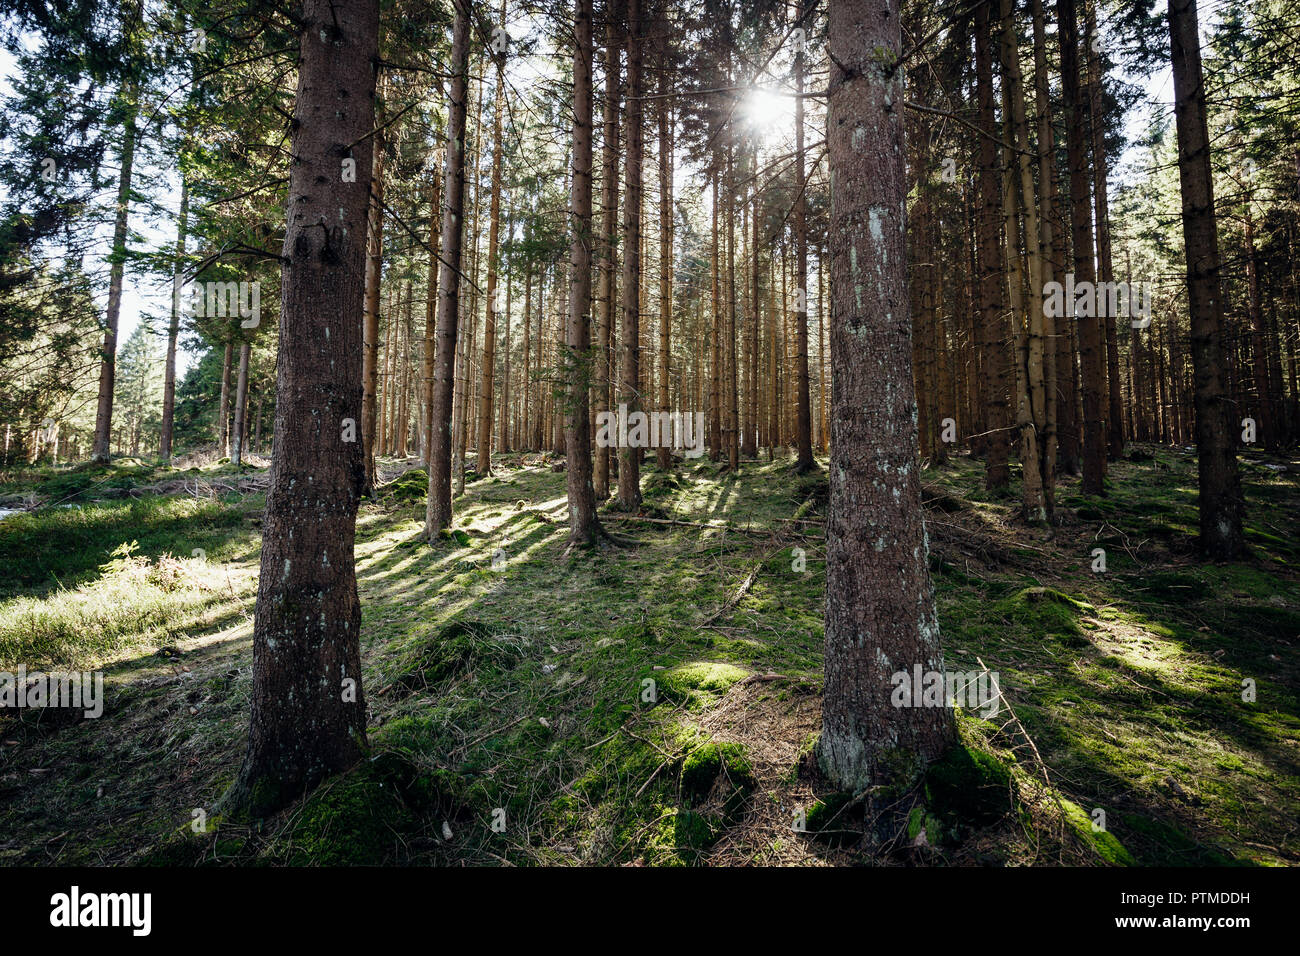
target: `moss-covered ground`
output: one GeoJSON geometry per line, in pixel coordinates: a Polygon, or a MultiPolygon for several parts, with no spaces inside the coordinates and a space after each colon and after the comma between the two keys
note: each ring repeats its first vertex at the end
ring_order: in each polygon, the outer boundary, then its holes
{"type": "Polygon", "coordinates": [[[787,461],[745,463],[736,475],[704,459],[642,472],[646,504],[638,518],[602,512],[623,545],[588,551],[566,549],[564,477],[538,456],[508,456],[457,500],[456,532],[430,549],[421,538],[425,476],[408,463],[383,462],[389,481],[359,515],[357,553],[371,757],[273,818],[253,824],[222,821],[212,808],[238,769],[248,728],[252,623],[265,473],[218,466],[181,472],[142,462],[0,475],[0,506],[46,505],[0,521],[0,670],[104,669],[108,703],[97,721],[29,710],[0,715],[0,864],[638,864],[649,865],[920,863],[928,864],[1285,865],[1300,861],[1300,523],[1300,468],[1279,460],[1243,462],[1251,557],[1229,565],[1197,562],[1194,458],[1178,450],[1149,448],[1113,465],[1106,496],[1085,499],[1069,476],[1059,486],[1061,524],[1050,533],[1015,520],[1015,497],[983,491],[981,463],[962,457],[924,473],[932,564],[948,668],[996,671],[1007,708],[959,714],[962,746],[884,808],[902,825],[880,840],[880,808],[826,790],[814,769],[823,635],[825,476],[796,477],[787,461]]]}

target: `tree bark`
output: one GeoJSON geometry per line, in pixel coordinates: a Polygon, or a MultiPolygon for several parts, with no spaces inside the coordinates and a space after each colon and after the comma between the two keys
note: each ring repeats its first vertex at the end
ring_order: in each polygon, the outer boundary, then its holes
{"type": "Polygon", "coordinates": [[[266,504],[254,632],[254,666],[248,751],[230,802],[259,816],[275,810],[360,758],[366,746],[366,706],[361,684],[359,633],[361,619],[353,551],[356,513],[365,472],[359,442],[346,440],[362,410],[361,329],[371,157],[379,14],[379,0],[306,0],[301,8],[302,28],[283,267],[274,458],[266,504]],[[341,182],[340,160],[350,155],[357,161],[357,183],[341,182]]]}
{"type": "Polygon", "coordinates": [[[566,404],[565,415],[566,475],[571,544],[594,545],[600,533],[593,483],[589,404],[589,384],[592,241],[592,146],[593,92],[592,88],[593,24],[592,0],[574,0],[573,112],[574,118],[571,175],[571,262],[565,361],[566,404]]]}
{"type": "MultiPolygon", "coordinates": [[[[168,331],[165,364],[165,373],[159,455],[165,460],[171,458],[173,439],[176,374],[176,353],[180,321],[180,304],[173,295],[168,331]]],[[[183,173],[176,248],[176,263],[173,270],[174,277],[179,278],[186,251],[189,200],[188,183],[183,173]]]]}
{"type": "Polygon", "coordinates": [[[426,511],[425,535],[430,542],[452,523],[451,484],[451,434],[456,351],[459,316],[459,297],[465,182],[465,141],[470,23],[472,0],[456,0],[450,68],[452,77],[450,85],[444,179],[447,198],[442,220],[441,257],[437,313],[429,487],[426,511]]]}
{"type": "MultiPolygon", "coordinates": [[[[641,237],[640,222],[642,199],[642,19],[641,0],[627,0],[627,56],[625,181],[626,187],[623,239],[622,311],[621,334],[620,404],[626,404],[629,415],[641,409],[640,390],[640,349],[641,237]]],[[[642,448],[621,447],[619,453],[618,494],[620,508],[634,512],[641,504],[640,467],[642,448]]]]}
{"type": "Polygon", "coordinates": [[[92,455],[94,462],[107,463],[110,457],[117,340],[127,248],[130,196],[137,131],[136,127],[137,111],[135,81],[127,81],[123,86],[122,94],[126,102],[126,117],[120,154],[120,169],[111,259],[109,289],[105,315],[105,328],[101,359],[96,419],[92,455]]]}
{"type": "Polygon", "coordinates": [[[907,767],[907,777],[938,756],[954,741],[953,713],[949,707],[893,707],[891,675],[918,666],[927,671],[943,671],[915,453],[917,442],[905,239],[906,179],[902,133],[903,76],[900,61],[900,24],[896,7],[870,6],[863,0],[830,0],[828,35],[832,63],[826,136],[833,183],[830,212],[832,373],[834,378],[827,557],[825,681],[819,763],[835,787],[856,792],[889,780],[890,768],[907,767]]]}
{"type": "MultiPolygon", "coordinates": [[[[797,419],[796,428],[797,456],[794,470],[802,475],[815,467],[812,448],[810,384],[808,354],[808,301],[807,222],[804,116],[804,53],[801,45],[795,52],[794,63],[795,92],[795,188],[797,192],[794,209],[795,252],[796,340],[797,419]]],[[[807,15],[807,0],[801,0],[799,18],[802,23],[807,15]]]]}
{"type": "MultiPolygon", "coordinates": [[[[1084,120],[1086,106],[1081,89],[1078,58],[1079,38],[1075,0],[1057,0],[1063,97],[1067,115],[1067,147],[1075,284],[1094,283],[1096,279],[1092,222],[1091,186],[1087,165],[1087,143],[1084,120]]],[[[1107,461],[1106,395],[1104,341],[1101,319],[1095,306],[1087,315],[1075,316],[1074,304],[1069,302],[1065,320],[1075,322],[1078,330],[1083,400],[1083,473],[1081,489],[1084,495],[1103,495],[1107,461]]]]}
{"type": "MultiPolygon", "coordinates": [[[[377,482],[375,458],[378,450],[384,450],[382,441],[376,442],[378,420],[379,316],[383,254],[384,134],[382,128],[372,136],[374,161],[370,190],[364,306],[363,351],[363,403],[361,428],[365,477],[363,496],[373,495],[377,482]]],[[[391,385],[385,382],[385,388],[391,393],[391,385]]],[[[389,344],[390,357],[393,350],[389,344]]]]}
{"type": "MultiPolygon", "coordinates": [[[[597,415],[609,411],[613,360],[613,339],[616,322],[616,272],[617,266],[619,106],[618,99],[621,41],[616,0],[608,0],[605,38],[601,205],[602,220],[597,298],[599,309],[594,375],[597,415]]],[[[611,448],[604,446],[595,448],[593,479],[595,495],[600,502],[608,499],[610,491],[611,448]]]]}
{"type": "Polygon", "coordinates": [[[1201,546],[1208,558],[1228,561],[1242,554],[1245,548],[1242,527],[1244,509],[1235,450],[1236,425],[1225,386],[1222,348],[1223,306],[1205,94],[1195,0],[1168,0],[1183,226],[1186,259],[1194,382],[1201,546]]]}

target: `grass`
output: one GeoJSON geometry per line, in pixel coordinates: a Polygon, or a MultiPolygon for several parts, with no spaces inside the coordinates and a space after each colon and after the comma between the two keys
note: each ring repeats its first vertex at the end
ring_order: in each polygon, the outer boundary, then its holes
{"type": "Polygon", "coordinates": [[[983,492],[981,465],[963,457],[924,473],[935,585],[949,669],[994,669],[1017,718],[960,714],[963,758],[890,806],[908,838],[882,845],[862,806],[825,791],[809,758],[818,731],[824,577],[825,476],[795,477],[788,461],[746,463],[738,476],[705,459],[643,474],[647,516],[689,523],[650,523],[602,512],[629,547],[566,551],[564,477],[536,458],[506,457],[491,478],[472,478],[457,505],[456,533],[429,548],[422,539],[424,473],[408,470],[361,509],[356,544],[371,758],[259,828],[219,822],[210,808],[237,771],[247,730],[260,494],[159,495],[81,502],[0,521],[0,666],[107,668],[105,716],[54,728],[30,715],[0,720],[0,862],[81,863],[847,864],[883,856],[909,863],[1291,864],[1300,853],[1292,823],[1300,814],[1300,704],[1295,643],[1300,637],[1300,586],[1293,515],[1300,500],[1295,474],[1245,469],[1254,555],[1236,565],[1195,563],[1194,462],[1177,451],[1146,449],[1151,461],[1114,463],[1108,496],[1085,500],[1068,477],[1058,490],[1062,522],[1050,538],[1013,520],[1014,497],[983,492]],[[953,799],[970,773],[978,805],[953,799]],[[1092,549],[1106,549],[1107,571],[1092,572],[1092,549]]]}

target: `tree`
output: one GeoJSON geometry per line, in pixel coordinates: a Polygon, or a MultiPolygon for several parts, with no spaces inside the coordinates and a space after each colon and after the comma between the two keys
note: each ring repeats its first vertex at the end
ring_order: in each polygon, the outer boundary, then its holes
{"type": "Polygon", "coordinates": [[[571,544],[587,545],[594,543],[600,533],[592,476],[589,397],[591,277],[592,265],[592,152],[593,93],[592,84],[593,38],[592,0],[575,0],[574,17],[575,43],[573,65],[573,133],[570,224],[571,236],[568,315],[563,372],[566,389],[565,428],[567,487],[571,544]]]}
{"type": "MultiPolygon", "coordinates": [[[[505,99],[505,83],[504,72],[505,54],[504,49],[494,55],[496,66],[496,83],[494,99],[493,141],[488,243],[487,258],[488,266],[483,350],[481,360],[481,387],[479,399],[478,454],[477,471],[483,475],[491,474],[492,437],[497,315],[505,311],[497,289],[499,266],[499,237],[500,233],[503,147],[502,140],[502,117],[505,99]]],[[[504,30],[506,19],[506,3],[502,0],[500,11],[500,26],[504,30]]]]}
{"type": "MultiPolygon", "coordinates": [[[[618,90],[620,75],[620,30],[618,20],[617,0],[607,0],[605,38],[602,157],[600,259],[597,292],[599,311],[594,376],[597,415],[609,411],[616,305],[618,182],[618,149],[619,131],[618,90]]],[[[608,445],[596,448],[593,477],[595,494],[602,502],[609,497],[611,452],[608,445]]]]}
{"type": "Polygon", "coordinates": [[[117,210],[113,233],[109,291],[105,315],[104,337],[100,369],[99,392],[93,450],[92,455],[95,461],[106,463],[110,456],[110,448],[117,339],[126,257],[132,174],[137,131],[137,87],[131,78],[123,83],[121,98],[125,115],[120,151],[120,167],[117,200],[117,210]]]}
{"type": "MultiPolygon", "coordinates": [[[[622,311],[620,337],[622,357],[619,395],[620,403],[627,406],[629,416],[640,409],[640,364],[639,360],[641,272],[640,264],[642,195],[642,34],[643,30],[641,0],[627,0],[627,85],[625,115],[626,136],[625,173],[626,188],[623,237],[622,311]]],[[[619,453],[618,495],[620,508],[634,512],[641,504],[640,477],[641,448],[622,446],[619,453]]]]}
{"type": "MultiPolygon", "coordinates": [[[[1075,282],[1092,286],[1096,277],[1092,220],[1091,185],[1087,165],[1087,142],[1085,134],[1086,103],[1080,86],[1078,21],[1075,0],[1057,0],[1062,87],[1067,114],[1067,145],[1071,232],[1075,282]]],[[[1086,495],[1102,495],[1107,459],[1105,338],[1100,317],[1094,307],[1073,318],[1078,330],[1083,398],[1083,467],[1082,492],[1086,495]]]]}
{"type": "Polygon", "coordinates": [[[450,86],[444,176],[446,203],[443,211],[434,375],[433,416],[425,531],[426,538],[432,543],[438,533],[450,526],[452,519],[451,490],[452,424],[462,251],[465,184],[465,144],[468,86],[471,0],[456,0],[450,68],[452,75],[450,86]]]}
{"type": "Polygon", "coordinates": [[[374,118],[379,0],[305,0],[301,12],[299,69],[294,116],[288,210],[283,250],[275,448],[266,505],[254,630],[254,668],[248,753],[227,804],[260,815],[274,810],[360,758],[366,744],[366,706],[361,684],[359,637],[361,619],[353,552],[356,513],[364,477],[363,453],[355,432],[362,405],[361,327],[374,118]],[[342,176],[346,159],[355,159],[356,177],[342,176]]]}
{"type": "Polygon", "coordinates": [[[1175,117],[1191,329],[1199,493],[1200,545],[1208,557],[1230,561],[1245,550],[1242,526],[1244,508],[1234,445],[1235,425],[1225,383],[1222,341],[1223,307],[1205,95],[1196,0],[1168,0],[1175,102],[1175,117]]]}
{"type": "MultiPolygon", "coordinates": [[[[796,437],[797,451],[796,472],[805,473],[814,468],[811,434],[811,407],[808,356],[807,209],[805,171],[804,98],[804,49],[802,45],[795,51],[794,68],[796,89],[795,116],[795,185],[797,192],[795,207],[796,273],[795,288],[799,300],[796,307],[797,375],[797,422],[796,437]]],[[[800,23],[807,18],[806,0],[803,0],[800,23]]]]}
{"type": "Polygon", "coordinates": [[[901,31],[897,8],[870,7],[864,0],[830,0],[828,33],[831,70],[827,136],[832,181],[830,230],[832,375],[834,382],[827,551],[825,681],[819,763],[835,786],[857,792],[879,782],[887,771],[881,759],[891,750],[922,764],[937,757],[954,739],[953,714],[948,706],[897,708],[891,704],[892,674],[919,666],[933,672],[943,668],[921,505],[918,467],[905,233],[906,179],[902,131],[903,74],[900,61],[901,31]]]}

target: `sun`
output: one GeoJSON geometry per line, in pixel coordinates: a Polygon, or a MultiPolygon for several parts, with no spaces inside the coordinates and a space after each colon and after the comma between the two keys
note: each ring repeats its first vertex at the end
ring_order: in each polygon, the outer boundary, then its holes
{"type": "Polygon", "coordinates": [[[756,87],[746,93],[741,105],[741,116],[752,126],[767,136],[770,137],[792,127],[795,113],[795,101],[793,96],[781,93],[768,88],[756,87]]]}

